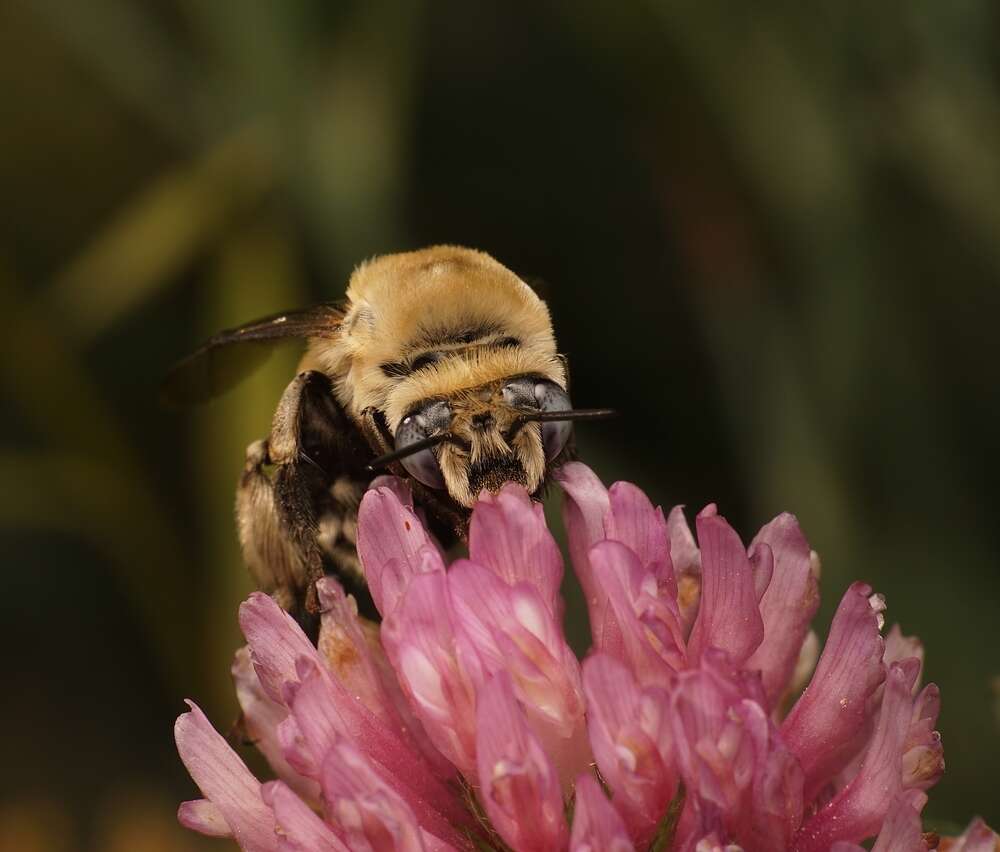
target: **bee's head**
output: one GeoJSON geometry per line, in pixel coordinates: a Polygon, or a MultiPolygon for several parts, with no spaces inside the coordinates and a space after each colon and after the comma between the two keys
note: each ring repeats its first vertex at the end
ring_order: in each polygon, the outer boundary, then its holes
{"type": "Polygon", "coordinates": [[[456,506],[469,510],[482,489],[498,490],[505,481],[520,482],[532,495],[540,489],[548,466],[562,453],[569,437],[571,418],[565,362],[557,353],[547,306],[528,285],[488,255],[452,246],[439,246],[427,250],[379,258],[357,269],[348,288],[349,305],[334,344],[314,347],[310,355],[334,379],[339,401],[359,422],[373,421],[366,430],[375,453],[384,453],[370,465],[377,469],[395,461],[428,490],[435,489],[456,506]]]}
{"type": "Polygon", "coordinates": [[[411,476],[430,488],[446,490],[456,503],[468,509],[482,490],[497,491],[507,481],[520,483],[532,494],[541,486],[547,465],[559,456],[565,447],[571,430],[570,418],[544,421],[548,417],[570,412],[571,406],[567,392],[553,381],[541,377],[521,376],[458,392],[450,397],[423,401],[408,412],[395,427],[395,457],[411,476]]]}

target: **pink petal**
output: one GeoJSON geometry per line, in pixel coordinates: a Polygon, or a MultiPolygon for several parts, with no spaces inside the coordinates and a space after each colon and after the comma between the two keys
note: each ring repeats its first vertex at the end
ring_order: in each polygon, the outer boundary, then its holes
{"type": "Polygon", "coordinates": [[[386,727],[314,662],[301,657],[298,670],[299,681],[287,690],[289,707],[314,764],[321,767],[340,742],[349,741],[394,780],[397,791],[407,802],[423,826],[436,833],[446,832],[449,821],[461,822],[464,814],[447,788],[431,771],[425,760],[397,732],[386,727]]]}
{"type": "Polygon", "coordinates": [[[301,776],[313,783],[319,783],[312,780],[319,778],[319,756],[311,747],[294,716],[290,714],[277,727],[278,740],[284,757],[290,767],[301,776]]]}
{"type": "Polygon", "coordinates": [[[594,654],[583,663],[583,679],[588,711],[588,729],[597,765],[613,792],[615,805],[624,816],[632,837],[641,845],[648,842],[676,791],[677,775],[673,766],[669,721],[666,716],[668,698],[664,690],[654,687],[642,690],[627,668],[607,654],[594,654]]]}
{"type": "MultiPolygon", "coordinates": [[[[221,735],[217,733],[203,713],[194,703],[189,701],[190,712],[180,715],[175,724],[175,740],[182,761],[202,793],[215,807],[230,830],[233,837],[245,852],[270,852],[277,849],[273,814],[261,799],[260,784],[221,735]]],[[[179,818],[191,819],[196,809],[188,806],[179,812],[179,818]]],[[[210,814],[203,805],[196,808],[202,818],[210,814]]]]}
{"type": "Polygon", "coordinates": [[[753,837],[753,847],[774,850],[788,849],[792,837],[800,826],[803,815],[803,773],[798,762],[785,746],[768,714],[760,704],[752,700],[745,699],[730,710],[732,714],[741,721],[753,744],[754,774],[749,812],[741,815],[744,822],[749,822],[748,840],[753,837]]]}
{"type": "Polygon", "coordinates": [[[329,826],[286,785],[281,782],[269,782],[262,786],[262,797],[266,804],[273,809],[275,818],[279,852],[351,852],[348,848],[336,835],[329,826]]]}
{"type": "MultiPolygon", "coordinates": [[[[428,798],[439,809],[447,808],[452,801],[432,768],[417,750],[399,718],[391,713],[382,699],[377,706],[386,714],[380,718],[364,705],[359,694],[329,673],[325,663],[294,621],[269,597],[255,592],[240,609],[241,625],[249,642],[256,671],[265,690],[281,691],[276,697],[291,709],[295,719],[295,739],[282,745],[282,756],[299,771],[317,768],[337,736],[345,736],[358,743],[378,761],[392,771],[399,771],[419,785],[413,794],[428,798]],[[308,686],[299,682],[309,677],[308,686]]],[[[371,698],[373,686],[364,693],[371,698]]],[[[292,731],[286,728],[285,740],[292,731]]]]}
{"type": "Polygon", "coordinates": [[[318,581],[316,585],[321,615],[321,624],[317,647],[320,655],[335,678],[376,716],[393,724],[398,722],[397,714],[387,695],[375,657],[383,653],[375,636],[366,631],[359,620],[355,600],[347,596],[339,583],[332,576],[318,581]]]}
{"type": "Polygon", "coordinates": [[[355,747],[346,742],[341,742],[326,757],[322,771],[322,782],[324,797],[330,816],[339,829],[348,849],[376,852],[425,852],[424,834],[413,812],[405,801],[355,747]]]}
{"type": "Polygon", "coordinates": [[[592,775],[586,773],[577,780],[573,821],[570,843],[570,852],[634,852],[635,848],[631,841],[620,816],[608,800],[592,775]]]}
{"type": "Polygon", "coordinates": [[[219,808],[207,799],[201,799],[182,802],[178,809],[178,820],[181,825],[204,835],[213,837],[232,838],[232,833],[219,808]]]}
{"type": "Polygon", "coordinates": [[[444,571],[444,566],[436,547],[414,510],[401,501],[396,487],[378,487],[366,492],[359,507],[357,549],[373,599],[383,617],[387,617],[394,610],[411,577],[430,571],[444,571]]]}
{"type": "MultiPolygon", "coordinates": [[[[936,684],[928,684],[914,700],[911,721],[904,747],[903,762],[903,785],[905,789],[927,790],[939,780],[944,771],[943,749],[940,734],[934,730],[940,710],[940,694],[936,684]]],[[[917,658],[910,658],[911,666],[917,658]]]]}
{"type": "Polygon", "coordinates": [[[760,645],[764,635],[764,628],[757,602],[753,569],[742,542],[727,522],[712,509],[703,511],[696,520],[702,563],[702,579],[700,609],[688,643],[688,660],[693,664],[707,648],[716,648],[727,653],[734,664],[741,665],[760,645]]]}
{"type": "Polygon", "coordinates": [[[774,556],[769,545],[759,542],[751,546],[747,552],[751,567],[751,574],[753,579],[754,593],[759,606],[761,599],[769,587],[772,578],[774,567],[774,556]]]}
{"type": "Polygon", "coordinates": [[[479,797],[494,827],[507,844],[521,852],[556,852],[565,848],[569,834],[564,815],[561,787],[554,766],[529,728],[521,707],[515,697],[511,680],[505,672],[499,672],[482,688],[477,710],[477,773],[480,786],[479,797]]]}
{"type": "MultiPolygon", "coordinates": [[[[883,661],[886,666],[909,658],[916,658],[920,663],[922,672],[924,657],[924,648],[919,638],[912,636],[903,636],[899,625],[894,623],[885,638],[885,649],[883,661]]],[[[916,681],[915,688],[919,687],[920,673],[916,681]]]]}
{"type": "MultiPolygon", "coordinates": [[[[940,711],[940,694],[936,685],[930,684],[914,698],[910,724],[904,748],[903,763],[903,789],[926,790],[937,783],[944,771],[943,748],[940,735],[934,728],[940,711]]],[[[847,750],[855,752],[833,781],[834,790],[839,790],[858,774],[864,754],[863,750],[872,735],[883,696],[883,687],[879,686],[869,703],[870,715],[866,722],[854,736],[847,750]]],[[[909,657],[899,662],[905,662],[908,668],[917,672],[914,682],[914,692],[923,660],[918,657],[909,657]]],[[[896,647],[894,653],[914,647],[909,639],[904,639],[903,644],[896,647]]],[[[884,663],[888,657],[888,652],[883,658],[884,663]]]]}
{"type": "Polygon", "coordinates": [[[298,658],[304,656],[319,662],[319,656],[312,644],[292,617],[286,612],[269,596],[255,591],[239,608],[239,622],[250,649],[251,657],[260,683],[268,697],[279,703],[283,703],[283,690],[286,682],[296,680],[295,665],[298,658]]]}
{"type": "Polygon", "coordinates": [[[872,852],[927,852],[928,847],[924,840],[920,815],[905,797],[901,795],[896,798],[887,815],[875,843],[872,847],[872,852]]]}
{"type": "Polygon", "coordinates": [[[770,547],[774,560],[773,576],[760,602],[760,611],[764,626],[764,640],[744,665],[748,670],[761,670],[763,685],[772,709],[789,686],[802,647],[819,604],[818,581],[812,570],[809,546],[794,516],[786,513],[777,517],[760,530],[750,548],[764,543],[770,547]]]}
{"type": "Polygon", "coordinates": [[[684,635],[688,636],[694,624],[699,606],[701,589],[701,556],[685,517],[681,506],[676,506],[670,511],[666,521],[672,565],[678,588],[678,602],[684,635]]]}
{"type": "Polygon", "coordinates": [[[542,505],[532,500],[523,487],[508,482],[498,493],[482,492],[474,507],[469,532],[469,554],[472,561],[489,569],[510,586],[525,581],[536,587],[552,613],[560,612],[559,589],[563,573],[562,559],[558,546],[546,526],[542,505]]]}
{"type": "Polygon", "coordinates": [[[585,735],[584,706],[578,659],[566,642],[555,615],[534,586],[524,581],[510,587],[491,571],[467,560],[459,560],[449,569],[448,580],[456,627],[468,641],[468,647],[480,658],[484,678],[504,669],[511,676],[518,699],[524,703],[532,728],[558,766],[560,777],[568,789],[574,778],[589,765],[590,755],[585,735]]]}
{"type": "MultiPolygon", "coordinates": [[[[317,581],[316,587],[322,615],[318,649],[337,679],[370,710],[412,743],[431,762],[438,776],[445,777],[454,771],[450,763],[434,748],[402,691],[380,641],[378,627],[358,618],[355,601],[345,594],[339,583],[330,576],[317,581]]],[[[393,477],[378,477],[396,481],[406,483],[393,477]]]]}
{"type": "Polygon", "coordinates": [[[589,557],[595,584],[608,602],[605,612],[604,630],[594,635],[594,649],[608,653],[626,663],[642,685],[665,685],[672,673],[687,664],[676,603],[672,597],[661,597],[662,589],[655,576],[642,566],[634,551],[615,541],[601,541],[593,547],[589,557]]]}
{"type": "Polygon", "coordinates": [[[816,632],[810,629],[805,637],[796,662],[787,692],[791,696],[800,695],[813,676],[818,660],[820,652],[820,641],[816,632]]]}
{"type": "Polygon", "coordinates": [[[676,759],[686,790],[687,802],[697,815],[702,835],[716,826],[737,838],[748,830],[756,754],[752,732],[748,731],[739,713],[733,712],[744,697],[723,654],[714,650],[706,653],[699,668],[680,672],[671,696],[669,715],[676,759]]]}
{"type": "Polygon", "coordinates": [[[414,504],[411,486],[408,481],[402,478],[391,475],[381,475],[374,478],[369,485],[369,490],[373,490],[383,488],[394,494],[402,506],[412,509],[414,504]]]}
{"type": "Polygon", "coordinates": [[[701,558],[699,550],[683,512],[683,506],[674,506],[667,517],[666,523],[671,559],[675,572],[700,575],[701,558]]]}
{"type": "Polygon", "coordinates": [[[475,685],[482,681],[481,667],[474,652],[459,652],[447,578],[443,573],[430,573],[413,578],[399,606],[384,621],[381,632],[383,644],[401,685],[428,736],[440,752],[465,774],[473,774],[475,765],[475,685]]]}
{"type": "Polygon", "coordinates": [[[820,852],[839,840],[857,842],[877,834],[894,800],[902,791],[902,755],[911,719],[911,702],[910,691],[919,667],[916,659],[902,663],[895,663],[890,667],[878,722],[857,776],[803,826],[796,839],[796,852],[820,852]]]}
{"type": "Polygon", "coordinates": [[[725,843],[719,839],[714,832],[700,839],[694,847],[694,852],[743,852],[743,847],[737,844],[725,843]]]}
{"type": "Polygon", "coordinates": [[[597,636],[604,621],[605,598],[599,594],[592,577],[589,556],[590,549],[597,542],[605,538],[604,521],[610,507],[609,495],[603,484],[590,468],[579,462],[571,462],[556,470],[554,477],[564,489],[563,516],[571,559],[587,603],[592,629],[597,636]]]}
{"type": "Polygon", "coordinates": [[[942,838],[941,852],[996,852],[1000,847],[1000,836],[992,831],[981,818],[975,818],[959,838],[942,838]]]}
{"type": "Polygon", "coordinates": [[[805,797],[808,802],[845,765],[852,755],[852,740],[868,719],[870,698],[886,676],[882,661],[884,643],[880,633],[882,604],[878,598],[870,600],[871,588],[856,582],[846,592],[833,619],[828,639],[811,682],[783,722],[781,732],[790,749],[798,758],[805,772],[805,797]]]}
{"type": "Polygon", "coordinates": [[[397,607],[413,577],[421,574],[445,572],[445,563],[442,556],[435,548],[428,545],[420,550],[411,562],[398,559],[390,559],[383,567],[381,573],[374,577],[379,596],[388,613],[397,607]]]}
{"type": "Polygon", "coordinates": [[[278,729],[288,716],[287,707],[272,700],[264,691],[251,661],[249,649],[245,647],[237,650],[231,670],[238,700],[243,713],[243,725],[247,736],[266,759],[276,774],[302,796],[312,801],[318,801],[319,785],[292,767],[285,756],[285,750],[279,737],[278,729]]]}
{"type": "Polygon", "coordinates": [[[655,576],[664,586],[664,593],[674,602],[677,598],[677,588],[670,555],[670,545],[666,523],[661,509],[653,506],[646,495],[635,485],[625,482],[616,482],[608,491],[609,511],[605,519],[605,534],[607,538],[621,542],[636,554],[641,565],[655,576]]]}

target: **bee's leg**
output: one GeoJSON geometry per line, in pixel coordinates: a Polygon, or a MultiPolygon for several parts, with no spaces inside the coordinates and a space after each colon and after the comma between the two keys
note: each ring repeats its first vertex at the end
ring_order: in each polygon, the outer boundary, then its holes
{"type": "Polygon", "coordinates": [[[237,505],[241,542],[247,562],[257,583],[297,617],[313,638],[319,622],[314,582],[325,573],[334,573],[358,597],[359,607],[364,613],[366,604],[374,614],[357,559],[354,533],[358,502],[370,476],[365,469],[370,453],[353,423],[335,399],[330,381],[323,373],[308,371],[299,374],[286,388],[275,414],[269,441],[250,445],[247,465],[239,487],[237,505]],[[263,469],[270,464],[271,476],[263,469]]]}
{"type": "Polygon", "coordinates": [[[361,615],[372,620],[378,620],[379,616],[369,591],[357,552],[357,519],[360,502],[368,483],[343,474],[334,480],[322,505],[323,511],[318,523],[318,542],[324,557],[324,568],[326,573],[335,575],[348,593],[354,596],[361,615]]]}
{"type": "Polygon", "coordinates": [[[259,589],[269,594],[286,610],[295,615],[305,629],[314,618],[307,617],[305,594],[312,582],[312,555],[288,534],[282,511],[276,503],[273,479],[276,471],[270,459],[268,440],[258,440],[247,448],[245,467],[237,489],[236,510],[237,528],[243,556],[252,578],[259,589]]]}

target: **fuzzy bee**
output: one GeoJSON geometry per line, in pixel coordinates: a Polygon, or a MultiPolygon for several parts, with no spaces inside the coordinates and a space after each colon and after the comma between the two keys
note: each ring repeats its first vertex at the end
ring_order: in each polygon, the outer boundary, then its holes
{"type": "Polygon", "coordinates": [[[217,334],[167,376],[166,396],[174,402],[198,402],[225,390],[256,365],[272,343],[293,337],[309,341],[299,372],[281,396],[268,438],[251,443],[237,491],[236,512],[242,553],[256,583],[309,628],[316,623],[315,579],[332,572],[357,596],[362,613],[375,617],[356,552],[357,507],[367,486],[382,471],[408,478],[416,500],[445,544],[465,535],[473,499],[484,489],[495,491],[510,480],[539,496],[549,472],[570,454],[571,420],[608,416],[607,410],[573,410],[567,392],[567,365],[557,350],[547,306],[526,283],[486,253],[458,247],[440,246],[382,257],[361,264],[352,275],[344,302],[272,316],[217,334]]]}

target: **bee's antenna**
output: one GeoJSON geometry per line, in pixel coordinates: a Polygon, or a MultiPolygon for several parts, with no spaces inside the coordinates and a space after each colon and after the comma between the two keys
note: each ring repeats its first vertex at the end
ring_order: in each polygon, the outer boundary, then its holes
{"type": "Polygon", "coordinates": [[[614,409],[573,409],[571,410],[530,412],[522,415],[519,419],[520,423],[535,422],[542,422],[607,419],[618,415],[614,409]]]}
{"type": "Polygon", "coordinates": [[[617,416],[617,412],[613,409],[573,409],[558,411],[530,411],[523,414],[514,422],[507,434],[507,441],[512,440],[524,425],[530,422],[552,422],[582,420],[595,420],[606,419],[617,416]]]}
{"type": "Polygon", "coordinates": [[[407,445],[401,448],[373,459],[365,468],[369,471],[374,471],[400,459],[437,445],[442,442],[455,440],[450,432],[441,432],[407,445]]]}

